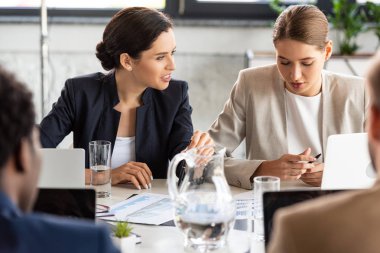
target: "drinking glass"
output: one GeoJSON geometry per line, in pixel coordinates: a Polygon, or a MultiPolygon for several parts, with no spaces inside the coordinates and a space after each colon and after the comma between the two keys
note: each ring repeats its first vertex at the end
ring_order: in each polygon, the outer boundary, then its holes
{"type": "Polygon", "coordinates": [[[90,184],[96,191],[97,197],[100,198],[110,197],[111,193],[111,144],[109,141],[99,140],[89,142],[89,159],[91,174],[91,179],[90,184]]]}
{"type": "Polygon", "coordinates": [[[260,241],[264,241],[264,229],[263,216],[264,218],[263,211],[263,193],[270,191],[280,191],[280,178],[271,176],[259,176],[254,178],[253,188],[254,194],[254,235],[256,240],[260,241]]]}

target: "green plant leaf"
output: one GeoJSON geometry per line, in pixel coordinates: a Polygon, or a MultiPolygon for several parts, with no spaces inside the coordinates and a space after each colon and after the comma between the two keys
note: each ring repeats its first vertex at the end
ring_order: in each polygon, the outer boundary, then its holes
{"type": "Polygon", "coordinates": [[[279,14],[286,9],[286,6],[282,4],[280,0],[271,0],[269,3],[269,5],[273,11],[274,10],[277,14],[279,14]]]}
{"type": "Polygon", "coordinates": [[[376,35],[378,40],[378,44],[377,48],[379,48],[380,42],[380,4],[376,4],[372,2],[368,2],[368,0],[365,5],[366,12],[365,13],[366,22],[371,22],[369,23],[371,24],[367,25],[366,30],[370,31],[372,30],[375,34],[376,35]]]}
{"type": "Polygon", "coordinates": [[[133,228],[128,222],[124,221],[118,221],[116,224],[116,229],[115,227],[113,231],[115,236],[116,237],[120,238],[127,237],[132,233],[133,228]]]}
{"type": "Polygon", "coordinates": [[[342,31],[342,35],[337,36],[343,36],[343,38],[338,38],[339,44],[340,53],[349,55],[355,53],[359,47],[356,43],[356,38],[359,34],[365,30],[364,25],[366,18],[360,8],[360,5],[355,2],[353,3],[346,0],[333,0],[333,7],[332,12],[333,14],[328,17],[334,28],[342,31]]]}

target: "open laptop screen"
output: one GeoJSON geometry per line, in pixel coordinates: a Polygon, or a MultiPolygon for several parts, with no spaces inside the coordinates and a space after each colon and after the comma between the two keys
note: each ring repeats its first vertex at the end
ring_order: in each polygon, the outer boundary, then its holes
{"type": "Polygon", "coordinates": [[[325,161],[321,189],[331,190],[332,189],[362,189],[371,187],[375,183],[377,176],[371,161],[368,149],[368,137],[366,133],[354,133],[348,134],[330,135],[327,142],[326,158],[325,161]]]}
{"type": "Polygon", "coordinates": [[[42,166],[38,184],[38,188],[71,188],[69,189],[85,188],[85,153],[84,149],[64,149],[46,148],[41,149],[42,157],[42,166]]]}
{"type": "Polygon", "coordinates": [[[313,199],[329,194],[340,192],[341,190],[307,190],[303,191],[289,191],[269,192],[265,192],[263,196],[264,214],[264,228],[265,244],[268,244],[271,238],[272,227],[274,215],[276,211],[280,208],[289,206],[294,204],[313,199]]]}
{"type": "Polygon", "coordinates": [[[47,213],[55,215],[78,218],[82,218],[86,219],[95,220],[95,213],[96,197],[94,189],[56,189],[42,188],[44,189],[39,189],[39,193],[33,209],[36,212],[40,212],[47,213]]]}

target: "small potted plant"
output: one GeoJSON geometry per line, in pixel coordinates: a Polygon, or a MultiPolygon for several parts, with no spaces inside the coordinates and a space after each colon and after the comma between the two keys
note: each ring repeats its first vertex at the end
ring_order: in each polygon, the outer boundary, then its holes
{"type": "Polygon", "coordinates": [[[132,232],[133,227],[127,222],[125,221],[117,221],[116,226],[113,230],[113,240],[116,246],[118,246],[122,253],[125,252],[134,252],[136,241],[136,237],[132,232]]]}

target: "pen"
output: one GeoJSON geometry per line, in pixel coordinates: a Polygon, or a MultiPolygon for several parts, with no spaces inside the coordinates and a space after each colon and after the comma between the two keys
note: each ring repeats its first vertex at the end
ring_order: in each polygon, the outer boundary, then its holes
{"type": "Polygon", "coordinates": [[[133,197],[139,194],[132,194],[125,199],[128,199],[133,197]]]}
{"type": "MultiPolygon", "coordinates": [[[[316,161],[322,154],[320,152],[319,154],[315,156],[316,161]]],[[[311,161],[309,161],[309,163],[314,163],[311,161]]]]}

